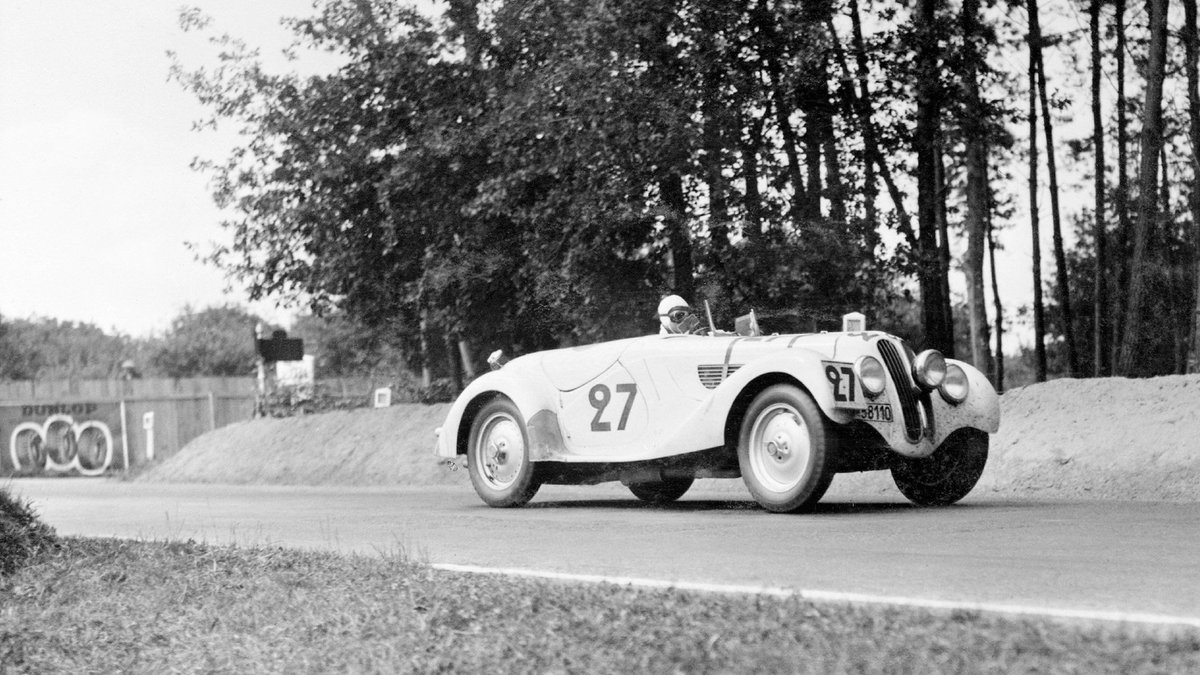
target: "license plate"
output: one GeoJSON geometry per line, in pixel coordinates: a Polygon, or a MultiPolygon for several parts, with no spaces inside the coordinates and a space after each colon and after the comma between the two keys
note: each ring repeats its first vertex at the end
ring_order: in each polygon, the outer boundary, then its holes
{"type": "Polygon", "coordinates": [[[862,420],[874,422],[893,422],[893,416],[891,404],[868,404],[865,409],[859,411],[858,418],[862,420]]]}

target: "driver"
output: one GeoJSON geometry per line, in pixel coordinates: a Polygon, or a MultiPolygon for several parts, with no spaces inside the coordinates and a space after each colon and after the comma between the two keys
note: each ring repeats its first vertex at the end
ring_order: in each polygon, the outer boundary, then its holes
{"type": "Polygon", "coordinates": [[[661,300],[658,306],[658,315],[660,323],[660,334],[690,334],[700,332],[701,328],[699,320],[686,300],[678,295],[668,295],[661,300]]]}

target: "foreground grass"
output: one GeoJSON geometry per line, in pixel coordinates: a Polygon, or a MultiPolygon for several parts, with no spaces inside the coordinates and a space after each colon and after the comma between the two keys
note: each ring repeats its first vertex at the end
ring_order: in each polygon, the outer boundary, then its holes
{"type": "Polygon", "coordinates": [[[569,585],[438,572],[400,556],[354,557],[280,549],[243,549],[200,545],[69,538],[13,575],[0,578],[0,672],[615,672],[1082,672],[1200,672],[1200,633],[1155,637],[1114,626],[1050,623],[971,614],[813,604],[802,601],[569,585]]]}

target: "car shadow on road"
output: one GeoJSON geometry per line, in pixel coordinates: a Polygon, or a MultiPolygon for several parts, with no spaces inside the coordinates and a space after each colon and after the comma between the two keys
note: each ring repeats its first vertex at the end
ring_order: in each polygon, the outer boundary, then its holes
{"type": "MultiPolygon", "coordinates": [[[[592,509],[690,513],[695,512],[759,512],[765,515],[774,515],[762,509],[756,502],[746,499],[686,499],[666,504],[650,504],[634,499],[612,498],[602,499],[576,499],[533,501],[525,508],[550,509],[592,509]]],[[[803,513],[815,515],[836,515],[873,514],[894,512],[935,511],[972,511],[1000,507],[1010,508],[1019,504],[994,502],[970,502],[941,507],[923,507],[908,502],[890,501],[837,501],[819,503],[809,511],[803,513]]]]}

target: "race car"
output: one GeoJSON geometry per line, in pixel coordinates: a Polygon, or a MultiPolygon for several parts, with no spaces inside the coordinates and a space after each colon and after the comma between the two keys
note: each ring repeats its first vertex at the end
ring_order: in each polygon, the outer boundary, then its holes
{"type": "Polygon", "coordinates": [[[698,478],[741,478],[755,500],[767,511],[787,513],[809,510],[820,500],[836,473],[889,469],[901,494],[918,505],[949,505],[965,497],[980,479],[988,457],[989,434],[999,430],[999,397],[985,376],[972,366],[928,349],[917,354],[904,340],[883,332],[865,330],[861,313],[845,316],[842,332],[763,335],[752,314],[739,319],[735,333],[711,330],[706,334],[659,334],[528,354],[506,362],[498,351],[489,361],[494,369],[470,383],[455,401],[438,431],[435,454],[450,461],[464,455],[473,487],[484,503],[497,508],[528,504],[542,484],[591,484],[620,480],[637,498],[654,504],[678,500],[698,478]]]}

